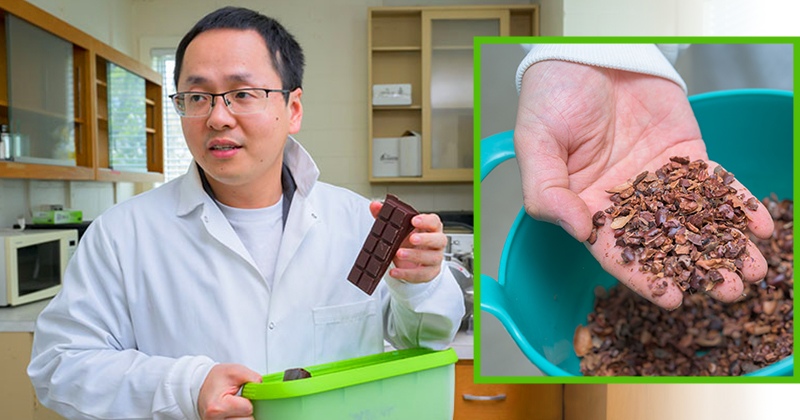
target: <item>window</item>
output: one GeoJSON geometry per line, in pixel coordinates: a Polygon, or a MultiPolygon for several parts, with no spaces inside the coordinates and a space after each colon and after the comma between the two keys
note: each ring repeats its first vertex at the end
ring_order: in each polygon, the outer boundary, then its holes
{"type": "Polygon", "coordinates": [[[164,133],[164,171],[165,183],[185,173],[192,160],[192,156],[184,140],[179,117],[173,107],[168,95],[176,91],[173,79],[173,75],[175,64],[175,49],[155,49],[151,51],[153,68],[162,75],[162,90],[164,133]]]}

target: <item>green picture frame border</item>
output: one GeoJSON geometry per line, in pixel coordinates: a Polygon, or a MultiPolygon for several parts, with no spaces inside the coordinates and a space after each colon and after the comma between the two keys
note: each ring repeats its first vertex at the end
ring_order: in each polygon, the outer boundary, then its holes
{"type": "MultiPolygon", "coordinates": [[[[475,256],[474,270],[475,288],[474,331],[474,375],[473,379],[475,383],[488,384],[512,383],[517,384],[543,384],[550,383],[561,384],[668,383],[676,384],[687,383],[800,383],[800,369],[795,363],[792,377],[657,377],[581,377],[519,376],[481,376],[481,288],[481,182],[480,178],[481,156],[481,46],[489,44],[583,43],[671,43],[694,44],[792,44],[794,56],[800,43],[800,37],[720,37],[676,36],[674,37],[475,37],[473,41],[474,61],[473,75],[474,91],[474,125],[473,200],[475,256]]],[[[798,189],[798,131],[795,123],[793,138],[793,195],[797,197],[798,189]]],[[[793,88],[798,85],[798,62],[793,56],[793,88]]],[[[797,95],[794,95],[793,110],[795,122],[800,121],[797,95]]],[[[797,353],[797,332],[795,331],[793,355],[797,353]]],[[[796,283],[793,287],[795,296],[798,290],[796,283]]],[[[794,248],[794,258],[797,259],[798,251],[794,248]]],[[[797,321],[797,314],[794,314],[794,325],[797,321]]],[[[795,209],[795,219],[799,212],[795,209]]]]}

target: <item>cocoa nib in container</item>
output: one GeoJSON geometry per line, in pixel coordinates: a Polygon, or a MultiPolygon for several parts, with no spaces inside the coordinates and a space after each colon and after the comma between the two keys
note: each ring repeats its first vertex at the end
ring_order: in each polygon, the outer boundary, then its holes
{"type": "Polygon", "coordinates": [[[596,298],[593,312],[587,316],[587,325],[576,328],[574,343],[575,352],[581,357],[580,367],[584,375],[601,376],[673,375],[684,376],[738,376],[763,368],[792,354],[793,344],[793,204],[791,200],[778,201],[774,198],[764,200],[763,204],[773,217],[776,227],[772,237],[766,240],[750,237],[768,262],[768,273],[764,281],[755,284],[745,283],[744,299],[727,305],[701,293],[685,296],[683,306],[671,312],[657,307],[620,284],[607,291],[598,286],[594,292],[596,298]]]}
{"type": "Polygon", "coordinates": [[[724,279],[719,269],[726,269],[741,275],[741,270],[748,255],[746,236],[741,232],[746,228],[749,218],[747,212],[758,209],[758,203],[752,197],[748,200],[731,185],[735,179],[734,175],[718,167],[709,175],[707,162],[700,160],[690,161],[689,157],[671,157],[669,162],[653,173],[643,172],[634,179],[608,190],[613,205],[604,211],[595,213],[592,219],[594,227],[589,241],[592,245],[596,239],[597,231],[605,226],[613,230],[616,246],[620,248],[620,264],[628,264],[639,261],[641,271],[651,273],[649,289],[655,298],[667,292],[669,282],[673,282],[683,291],[691,293],[708,291],[724,279]]]}

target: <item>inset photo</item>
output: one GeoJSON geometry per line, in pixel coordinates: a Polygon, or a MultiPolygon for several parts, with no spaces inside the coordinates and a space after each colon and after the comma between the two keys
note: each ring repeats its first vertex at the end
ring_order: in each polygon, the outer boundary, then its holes
{"type": "Polygon", "coordinates": [[[793,376],[793,45],[780,38],[714,38],[715,43],[686,44],[687,39],[625,38],[626,44],[606,38],[481,38],[478,53],[476,116],[480,125],[481,180],[480,191],[480,285],[476,294],[481,307],[476,316],[477,370],[482,380],[500,382],[540,376],[577,377],[600,376],[688,377],[793,376]]]}

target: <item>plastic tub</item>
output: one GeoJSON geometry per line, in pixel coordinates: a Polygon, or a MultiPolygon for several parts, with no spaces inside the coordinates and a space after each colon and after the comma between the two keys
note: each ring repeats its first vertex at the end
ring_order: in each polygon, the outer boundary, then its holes
{"type": "Polygon", "coordinates": [[[384,353],[304,368],[313,376],[305,379],[283,382],[283,372],[263,376],[262,384],[250,383],[244,386],[242,395],[253,402],[255,419],[307,420],[322,419],[355,419],[441,420],[453,418],[455,383],[455,364],[458,358],[454,350],[435,351],[426,349],[409,349],[384,353]]]}
{"type": "MultiPolygon", "coordinates": [[[[530,218],[521,209],[507,237],[501,257],[497,281],[482,275],[480,294],[481,308],[497,317],[526,356],[545,374],[553,376],[580,376],[579,359],[573,351],[572,340],[577,325],[586,323],[586,316],[593,310],[594,288],[597,284],[609,289],[618,281],[606,273],[586,249],[557,226],[530,218]]],[[[700,127],[710,157],[730,171],[759,199],[775,192],[780,199],[793,198],[793,100],[791,92],[764,90],[734,90],[699,95],[689,98],[700,127]]],[[[502,161],[515,157],[511,131],[486,138],[481,144],[481,179],[502,161]]],[[[793,355],[748,375],[754,376],[791,376],[793,371],[793,355]]]]}

